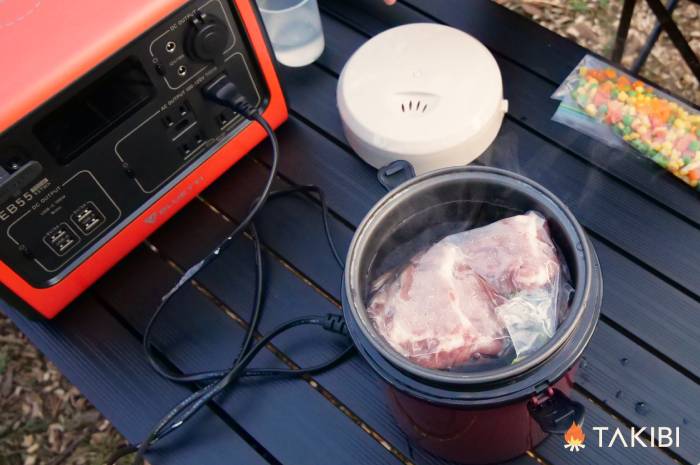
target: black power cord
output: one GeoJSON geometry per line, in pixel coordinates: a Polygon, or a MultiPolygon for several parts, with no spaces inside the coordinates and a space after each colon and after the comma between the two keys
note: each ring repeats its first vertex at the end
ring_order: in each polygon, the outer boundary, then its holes
{"type": "MultiPolygon", "coordinates": [[[[143,339],[143,343],[147,358],[152,367],[162,376],[174,382],[187,383],[193,383],[209,381],[223,377],[231,369],[207,371],[189,374],[181,374],[173,372],[160,363],[158,355],[154,353],[151,341],[152,333],[156,322],[165,305],[162,301],[147,324],[143,339]]],[[[255,281],[254,304],[249,325],[242,345],[238,353],[242,354],[247,350],[258,323],[263,297],[263,279],[261,245],[254,223],[250,223],[248,230],[254,243],[256,276],[255,281]]],[[[323,192],[317,185],[303,185],[277,191],[269,192],[268,201],[298,193],[307,193],[312,192],[317,194],[322,211],[322,218],[325,236],[327,242],[336,262],[340,268],[344,270],[344,262],[338,251],[330,229],[329,220],[329,209],[323,192]]],[[[284,376],[289,375],[296,376],[315,373],[323,369],[326,364],[322,364],[316,368],[310,367],[300,374],[299,370],[285,369],[247,369],[242,376],[284,376]]],[[[234,237],[231,233],[215,250],[223,250],[234,237]]],[[[182,278],[166,295],[173,295],[184,282],[182,278]]],[[[330,361],[337,363],[343,360],[345,352],[339,355],[339,360],[330,361]]],[[[253,203],[255,205],[260,200],[256,199],[253,203]]],[[[347,353],[352,352],[349,346],[347,353]]]]}
{"type": "Polygon", "coordinates": [[[151,366],[162,376],[172,381],[183,383],[196,383],[201,387],[175,406],[151,431],[144,441],[139,444],[126,446],[118,450],[108,459],[107,464],[112,465],[123,457],[135,453],[134,465],[142,465],[144,455],[151,446],[180,427],[219,393],[242,377],[251,376],[266,376],[295,377],[322,372],[337,365],[354,351],[352,343],[332,360],[312,366],[297,369],[247,368],[255,357],[273,338],[286,331],[301,325],[317,325],[329,331],[347,336],[347,329],[341,315],[334,314],[307,316],[294,319],[282,324],[253,344],[262,309],[263,297],[263,266],[260,239],[252,220],[270,199],[298,193],[317,193],[321,205],[324,230],[331,252],[341,269],[345,267],[336,246],[329,226],[328,209],[323,191],[317,186],[298,186],[272,193],[271,188],[277,172],[279,157],[279,147],[274,131],[254,107],[250,105],[227,76],[223,74],[215,79],[204,88],[204,96],[235,111],[250,120],[255,121],[264,128],[270,139],[273,150],[272,165],[261,195],[253,203],[248,213],[229,235],[217,245],[210,254],[189,268],[172,288],[165,294],[148,323],[143,338],[144,350],[151,366]],[[238,354],[231,367],[225,370],[208,371],[189,374],[174,373],[159,362],[151,341],[152,332],[158,318],[172,297],[202,269],[210,263],[228,247],[234,238],[244,230],[248,230],[254,243],[256,272],[254,300],[250,323],[238,354]]]}

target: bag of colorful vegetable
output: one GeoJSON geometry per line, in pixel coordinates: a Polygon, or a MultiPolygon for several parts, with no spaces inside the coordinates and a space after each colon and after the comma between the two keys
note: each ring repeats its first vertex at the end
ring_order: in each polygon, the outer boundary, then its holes
{"type": "Polygon", "coordinates": [[[576,129],[611,146],[622,147],[627,144],[669,171],[692,187],[700,190],[700,113],[677,99],[590,55],[586,55],[551,97],[562,101],[552,119],[576,129]]]}

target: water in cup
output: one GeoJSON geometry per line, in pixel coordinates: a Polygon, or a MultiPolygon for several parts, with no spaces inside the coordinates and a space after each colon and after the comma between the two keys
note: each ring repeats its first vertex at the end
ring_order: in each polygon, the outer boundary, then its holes
{"type": "Polygon", "coordinates": [[[325,44],[318,7],[317,0],[258,0],[258,5],[277,59],[282,64],[293,67],[305,66],[316,60],[322,54],[325,44]]]}

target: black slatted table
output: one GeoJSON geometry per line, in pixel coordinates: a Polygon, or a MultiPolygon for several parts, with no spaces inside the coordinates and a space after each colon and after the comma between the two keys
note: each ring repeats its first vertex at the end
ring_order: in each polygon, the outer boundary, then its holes
{"type": "MultiPolygon", "coordinates": [[[[562,439],[554,437],[514,462],[520,464],[696,464],[700,459],[700,246],[700,196],[648,161],[609,148],[549,120],[557,104],[548,97],[587,51],[496,4],[483,0],[405,0],[390,9],[377,0],[321,0],[327,49],[315,66],[281,72],[291,109],[290,119],[278,132],[283,153],[278,185],[314,183],[324,188],[333,214],[331,226],[344,250],[364,213],[384,194],[374,171],[358,159],[345,142],[335,104],[335,89],[339,72],[351,53],[371,36],[396,25],[433,20],[465,30],[483,42],[494,53],[502,71],[510,109],[497,140],[479,162],[511,169],[542,183],[565,201],[589,232],[601,260],[605,288],[602,318],[580,370],[574,397],[587,406],[587,425],[627,428],[631,426],[680,426],[681,446],[665,450],[646,448],[587,448],[577,455],[564,449],[562,439]]],[[[181,271],[206,253],[244,213],[266,176],[270,150],[265,142],[114,269],[53,322],[31,322],[3,303],[2,309],[129,440],[138,442],[165,411],[188,393],[187,388],[164,381],[151,371],[140,350],[140,335],[161,294],[179,278],[181,271]]],[[[192,424],[165,440],[148,457],[157,464],[444,464],[438,459],[410,445],[394,423],[384,402],[382,382],[357,355],[342,366],[312,379],[243,383],[205,409],[192,424]]],[[[243,236],[177,296],[157,332],[156,345],[174,368],[184,372],[228,366],[242,339],[252,297],[253,255],[250,241],[243,236]]],[[[339,312],[340,273],[326,246],[320,220],[320,207],[307,199],[284,198],[268,205],[258,222],[265,247],[268,294],[260,330],[263,334],[281,321],[307,313],[339,312]]],[[[274,350],[265,350],[256,364],[274,366],[307,365],[323,361],[343,347],[344,341],[327,334],[321,344],[316,329],[301,329],[276,341],[274,350]]]]}

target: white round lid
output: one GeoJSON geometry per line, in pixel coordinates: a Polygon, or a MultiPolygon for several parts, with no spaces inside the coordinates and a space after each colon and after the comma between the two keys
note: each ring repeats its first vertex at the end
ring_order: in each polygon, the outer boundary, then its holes
{"type": "Polygon", "coordinates": [[[386,31],[372,38],[356,51],[345,65],[340,77],[337,92],[339,110],[350,142],[359,139],[366,152],[370,148],[407,157],[439,153],[478,137],[484,131],[491,132],[495,136],[506,108],[503,98],[501,74],[495,59],[483,45],[471,36],[457,29],[437,24],[420,23],[401,26],[386,31]],[[498,127],[493,131],[494,120],[498,127]]]}

